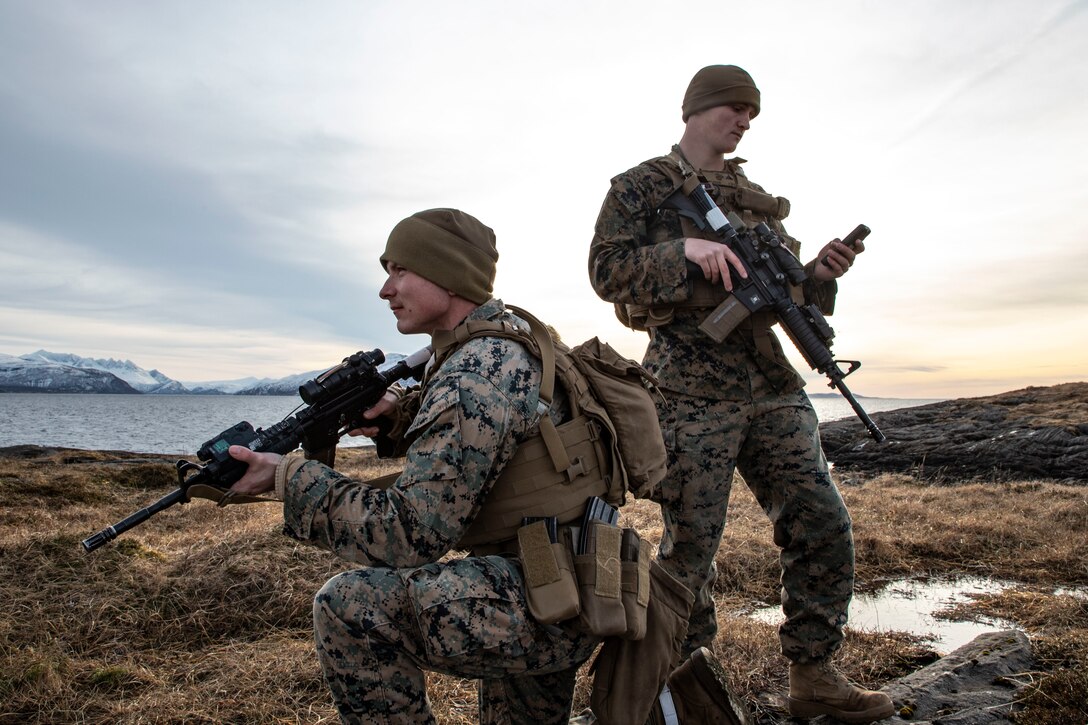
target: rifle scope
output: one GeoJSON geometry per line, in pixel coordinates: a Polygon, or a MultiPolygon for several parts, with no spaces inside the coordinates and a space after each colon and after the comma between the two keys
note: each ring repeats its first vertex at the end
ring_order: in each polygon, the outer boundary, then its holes
{"type": "Polygon", "coordinates": [[[358,352],[344,359],[341,364],[302,384],[299,388],[299,395],[307,405],[319,404],[338,395],[345,390],[372,376],[377,366],[385,361],[384,353],[377,349],[370,352],[358,352]]]}

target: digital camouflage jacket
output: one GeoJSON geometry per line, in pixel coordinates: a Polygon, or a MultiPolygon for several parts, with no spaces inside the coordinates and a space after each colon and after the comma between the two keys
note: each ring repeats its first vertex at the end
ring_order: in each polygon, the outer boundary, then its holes
{"type": "MultiPolygon", "coordinates": [[[[418,408],[404,437],[407,447],[403,472],[389,489],[376,488],[351,479],[315,461],[306,461],[290,472],[283,491],[286,532],[293,537],[322,546],[345,558],[365,565],[413,567],[436,561],[460,541],[518,444],[536,431],[541,365],[522,345],[510,339],[486,337],[469,340],[427,373],[419,394],[406,396],[406,402],[418,408]]],[[[467,320],[513,320],[500,300],[490,299],[471,313],[467,320]]],[[[553,419],[566,405],[566,396],[558,396],[553,405],[553,419]]]]}
{"type": "MultiPolygon", "coordinates": [[[[766,315],[755,315],[719,345],[697,328],[711,309],[686,306],[693,294],[693,282],[684,257],[684,236],[712,237],[712,232],[700,233],[682,219],[676,210],[659,208],[683,180],[675,149],[672,155],[651,159],[613,178],[599,215],[589,253],[589,275],[594,290],[603,300],[624,305],[642,305],[666,311],[671,321],[649,329],[650,340],[643,363],[656,376],[665,390],[706,398],[723,400],[743,398],[749,390],[748,377],[754,369],[762,372],[780,393],[799,389],[805,383],[786,358],[775,335],[768,330],[774,319],[766,315]]],[[[786,232],[781,221],[788,213],[788,200],[766,194],[762,188],[748,180],[741,167],[744,159],[729,159],[723,172],[698,172],[713,186],[712,195],[726,212],[735,211],[750,225],[764,220],[796,254],[801,245],[786,232]]],[[[805,282],[803,291],[806,302],[816,302],[827,315],[833,310],[837,283],[805,282]]]]}

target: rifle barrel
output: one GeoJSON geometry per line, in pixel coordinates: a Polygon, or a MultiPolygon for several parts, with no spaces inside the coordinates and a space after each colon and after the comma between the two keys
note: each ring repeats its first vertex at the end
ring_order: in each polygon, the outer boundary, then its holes
{"type": "Polygon", "coordinates": [[[168,507],[186,501],[185,492],[181,487],[148,506],[137,511],[113,525],[105,528],[81,542],[85,552],[90,552],[112,540],[122,533],[146,520],[156,513],[168,507]]]}
{"type": "Polygon", "coordinates": [[[855,398],[853,394],[840,379],[833,380],[832,384],[846,399],[873,439],[879,443],[886,441],[886,437],[855,398]]]}

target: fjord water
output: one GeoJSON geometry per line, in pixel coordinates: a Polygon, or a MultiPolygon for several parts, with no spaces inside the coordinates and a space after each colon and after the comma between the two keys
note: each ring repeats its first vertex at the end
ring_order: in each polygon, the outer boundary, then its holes
{"type": "MultiPolygon", "coordinates": [[[[0,447],[25,444],[95,450],[117,450],[144,453],[191,455],[205,442],[236,423],[246,421],[259,428],[274,424],[293,412],[302,402],[297,396],[48,394],[41,393],[0,393],[0,447]]],[[[813,396],[812,400],[821,422],[854,416],[848,403],[840,397],[813,396]]],[[[934,402],[930,399],[864,398],[859,400],[868,414],[934,402]]],[[[340,444],[346,446],[370,446],[370,439],[345,437],[340,444]]]]}
{"type": "Polygon", "coordinates": [[[191,455],[207,440],[240,421],[247,420],[255,427],[269,426],[290,414],[301,401],[297,396],[177,396],[86,394],[11,394],[0,394],[0,447],[24,444],[95,450],[117,450],[144,453],[191,455]]]}

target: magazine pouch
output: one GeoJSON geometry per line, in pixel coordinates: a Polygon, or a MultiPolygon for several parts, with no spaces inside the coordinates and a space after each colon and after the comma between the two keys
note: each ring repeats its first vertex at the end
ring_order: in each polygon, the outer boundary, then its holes
{"type": "Polygon", "coordinates": [[[640,536],[634,528],[624,528],[622,532],[621,545],[621,596],[626,622],[626,628],[623,635],[625,639],[638,640],[646,636],[647,608],[650,596],[650,566],[652,545],[640,536]]]}
{"type": "Polygon", "coordinates": [[[519,557],[524,570],[526,593],[529,609],[535,620],[543,624],[552,624],[577,616],[580,612],[578,588],[575,583],[570,551],[565,542],[553,541],[546,521],[538,520],[518,528],[517,536],[519,557]]]}
{"type": "Polygon", "coordinates": [[[589,531],[585,532],[585,544],[581,553],[574,556],[574,567],[580,595],[581,609],[580,621],[583,630],[600,637],[622,636],[628,628],[622,595],[622,578],[621,551],[622,531],[618,527],[599,520],[593,520],[589,522],[589,531]]]}

